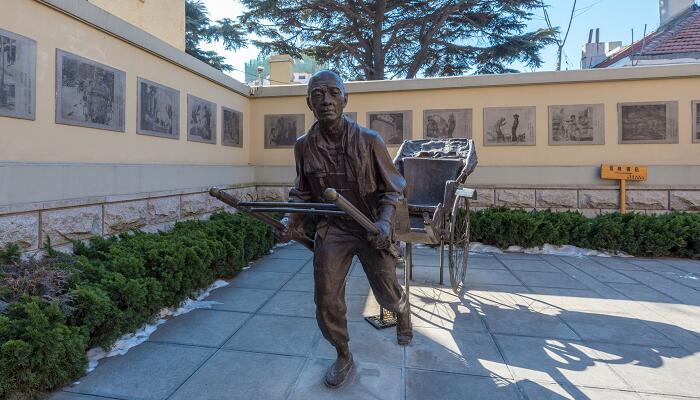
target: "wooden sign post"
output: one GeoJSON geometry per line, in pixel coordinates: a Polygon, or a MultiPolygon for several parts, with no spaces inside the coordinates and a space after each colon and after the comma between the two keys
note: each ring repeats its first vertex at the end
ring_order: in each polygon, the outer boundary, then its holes
{"type": "Polygon", "coordinates": [[[626,213],[626,180],[639,181],[645,181],[647,178],[647,166],[623,165],[602,164],[601,167],[601,179],[612,179],[620,181],[620,213],[626,213]]]}

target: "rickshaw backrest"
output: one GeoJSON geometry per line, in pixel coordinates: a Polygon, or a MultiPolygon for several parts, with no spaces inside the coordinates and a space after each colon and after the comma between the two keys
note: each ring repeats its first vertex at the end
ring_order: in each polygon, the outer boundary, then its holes
{"type": "Polygon", "coordinates": [[[462,161],[458,159],[450,159],[428,158],[409,157],[403,159],[403,170],[407,185],[405,191],[405,195],[409,204],[429,206],[436,206],[443,201],[445,189],[445,185],[448,180],[453,180],[457,179],[462,169],[463,165],[462,161]]]}
{"type": "Polygon", "coordinates": [[[464,138],[446,138],[444,139],[422,139],[405,141],[401,146],[397,155],[394,160],[394,164],[407,181],[406,196],[409,204],[435,206],[445,200],[445,185],[448,180],[456,180],[458,184],[463,184],[477,165],[477,156],[473,140],[464,138]]]}

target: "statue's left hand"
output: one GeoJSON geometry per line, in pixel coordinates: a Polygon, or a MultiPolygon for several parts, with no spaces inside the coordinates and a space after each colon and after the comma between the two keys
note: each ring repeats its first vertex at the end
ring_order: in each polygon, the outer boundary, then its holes
{"type": "Polygon", "coordinates": [[[388,221],[380,220],[374,223],[375,227],[379,230],[379,234],[375,235],[369,235],[368,239],[373,246],[377,249],[381,250],[389,248],[391,244],[391,225],[388,221]]]}

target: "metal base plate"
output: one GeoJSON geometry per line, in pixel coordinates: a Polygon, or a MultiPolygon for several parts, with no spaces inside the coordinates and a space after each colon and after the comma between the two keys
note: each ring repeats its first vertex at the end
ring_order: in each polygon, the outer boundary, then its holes
{"type": "Polygon", "coordinates": [[[384,318],[381,318],[381,315],[378,315],[365,317],[365,320],[377,329],[382,329],[392,327],[397,325],[397,320],[395,316],[391,313],[387,311],[384,315],[384,318]]]}

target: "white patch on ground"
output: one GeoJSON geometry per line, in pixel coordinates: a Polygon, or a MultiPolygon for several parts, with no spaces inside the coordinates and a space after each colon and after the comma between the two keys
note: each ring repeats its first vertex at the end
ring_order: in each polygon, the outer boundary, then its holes
{"type": "MultiPolygon", "coordinates": [[[[156,316],[156,320],[154,323],[145,325],[135,332],[124,335],[118,339],[110,350],[106,351],[99,347],[88,350],[87,355],[89,363],[86,373],[93,371],[97,366],[101,359],[119,355],[124,355],[132,348],[146,341],[158,326],[166,322],[168,318],[175,317],[189,312],[196,309],[206,308],[210,308],[214,305],[222,303],[214,301],[204,301],[204,299],[210,295],[212,291],[221,287],[227,286],[229,283],[223,280],[218,280],[206,289],[194,293],[194,298],[189,298],[182,303],[180,307],[176,309],[172,307],[161,309],[156,316]]],[[[80,384],[79,380],[73,384],[80,384]]]]}
{"type": "Polygon", "coordinates": [[[689,279],[694,280],[700,280],[700,277],[697,276],[693,274],[685,274],[687,275],[682,275],[681,278],[689,279]]]}

